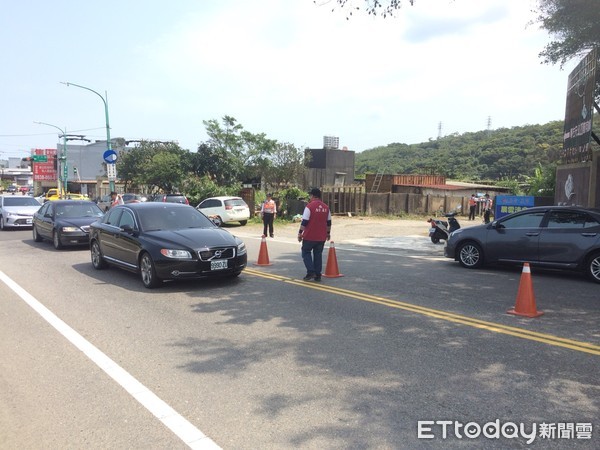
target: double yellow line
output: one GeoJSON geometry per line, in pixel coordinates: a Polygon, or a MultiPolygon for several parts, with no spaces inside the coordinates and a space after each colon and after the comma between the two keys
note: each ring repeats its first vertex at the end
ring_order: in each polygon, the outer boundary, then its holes
{"type": "Polygon", "coordinates": [[[558,337],[553,335],[536,332],[520,328],[484,321],[461,315],[425,307],[381,297],[344,289],[334,286],[300,280],[247,268],[243,273],[263,278],[339,295],[416,313],[430,317],[464,325],[493,332],[544,343],[549,345],[566,348],[577,351],[600,356],[600,345],[558,337]]]}

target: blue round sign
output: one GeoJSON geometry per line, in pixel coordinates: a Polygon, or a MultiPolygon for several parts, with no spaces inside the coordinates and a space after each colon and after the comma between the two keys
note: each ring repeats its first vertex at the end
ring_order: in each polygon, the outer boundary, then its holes
{"type": "Polygon", "coordinates": [[[103,158],[106,163],[113,164],[116,162],[117,158],[117,153],[113,150],[108,150],[104,152],[103,157],[103,158]]]}

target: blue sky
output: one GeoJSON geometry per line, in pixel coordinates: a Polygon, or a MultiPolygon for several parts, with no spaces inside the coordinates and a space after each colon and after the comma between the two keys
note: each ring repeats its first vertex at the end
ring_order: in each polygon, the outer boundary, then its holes
{"type": "Polygon", "coordinates": [[[577,60],[561,68],[542,64],[537,55],[551,38],[535,25],[528,25],[534,3],[529,0],[417,0],[412,8],[407,2],[394,18],[383,19],[356,13],[347,21],[347,9],[332,10],[336,2],[324,0],[233,0],[117,1],[23,0],[4,7],[0,20],[3,65],[0,74],[0,160],[9,156],[26,156],[32,148],[56,148],[58,130],[34,122],[46,122],[93,140],[106,138],[103,101],[94,94],[59,82],[77,83],[108,96],[111,136],[129,139],[176,140],[183,148],[194,151],[207,138],[202,120],[221,119],[225,114],[234,117],[246,130],[301,147],[321,148],[324,135],[339,136],[341,145],[359,151],[396,142],[411,144],[437,138],[441,122],[441,135],[485,130],[490,119],[492,129],[563,120],[567,77],[577,60]]]}

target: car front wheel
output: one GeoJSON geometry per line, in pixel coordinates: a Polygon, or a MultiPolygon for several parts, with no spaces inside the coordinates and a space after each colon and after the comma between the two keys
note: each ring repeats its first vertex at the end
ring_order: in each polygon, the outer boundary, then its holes
{"type": "Polygon", "coordinates": [[[91,245],[91,261],[93,266],[96,270],[100,270],[106,268],[107,264],[103,258],[98,242],[94,240],[91,245]]]}
{"type": "Polygon", "coordinates": [[[144,253],[140,260],[140,274],[142,282],[146,288],[150,289],[159,286],[162,280],[157,276],[155,268],[153,261],[151,257],[148,253],[144,253]]]}
{"type": "Polygon", "coordinates": [[[597,283],[600,283],[600,252],[594,253],[596,254],[591,255],[587,262],[586,269],[588,275],[591,279],[597,283]]]}
{"type": "Polygon", "coordinates": [[[477,243],[468,242],[461,245],[458,250],[458,258],[459,262],[463,267],[472,269],[479,268],[483,265],[483,253],[481,248],[477,243]]]}
{"type": "Polygon", "coordinates": [[[55,249],[58,250],[62,249],[63,247],[58,230],[55,230],[53,234],[53,244],[55,249]]]}
{"type": "Polygon", "coordinates": [[[34,225],[32,229],[33,236],[33,240],[36,242],[40,242],[43,240],[41,236],[39,234],[37,230],[37,227],[34,225]]]}

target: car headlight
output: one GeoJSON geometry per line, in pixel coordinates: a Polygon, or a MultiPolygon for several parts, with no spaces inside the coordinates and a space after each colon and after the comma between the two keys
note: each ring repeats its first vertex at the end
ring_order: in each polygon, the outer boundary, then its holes
{"type": "Polygon", "coordinates": [[[64,226],[66,227],[62,227],[61,230],[63,233],[76,232],[81,231],[80,228],[76,227],[68,226],[64,226]]]}
{"type": "Polygon", "coordinates": [[[247,253],[246,247],[244,242],[240,242],[237,246],[237,254],[239,255],[243,255],[247,253]]]}
{"type": "Polygon", "coordinates": [[[185,250],[173,249],[161,249],[161,254],[166,257],[170,258],[179,259],[191,259],[191,255],[189,251],[185,250]]]}

